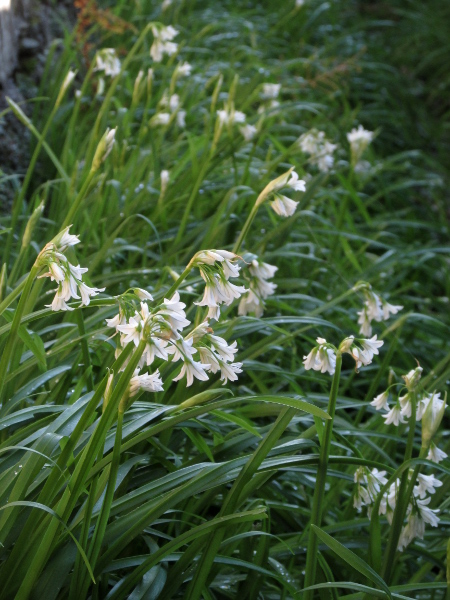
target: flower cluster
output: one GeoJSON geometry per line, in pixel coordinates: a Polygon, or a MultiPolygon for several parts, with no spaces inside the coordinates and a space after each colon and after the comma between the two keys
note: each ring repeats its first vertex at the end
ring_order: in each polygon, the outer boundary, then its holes
{"type": "Polygon", "coordinates": [[[372,290],[370,284],[365,283],[356,287],[363,292],[365,299],[362,310],[358,312],[358,323],[360,327],[359,333],[368,336],[372,335],[372,329],[371,322],[374,321],[378,322],[387,320],[390,316],[398,313],[403,307],[399,305],[393,305],[382,298],[372,290]]]}
{"type": "Polygon", "coordinates": [[[140,310],[131,315],[128,306],[120,306],[118,315],[106,321],[108,326],[115,328],[118,335],[118,343],[116,351],[117,358],[129,343],[137,347],[144,341],[144,349],[133,377],[130,383],[130,396],[135,395],[140,388],[146,391],[162,391],[163,384],[159,369],[152,374],[140,374],[141,369],[149,367],[158,359],[164,363],[182,361],[181,371],[172,381],[177,381],[186,376],[187,386],[193,385],[193,380],[208,381],[207,372],[216,373],[220,370],[220,378],[224,383],[237,380],[237,374],[242,372],[242,364],[233,362],[237,347],[236,341],[230,345],[222,338],[215,335],[207,320],[185,336],[182,331],[192,323],[186,318],[185,306],[177,292],[169,299],[165,298],[161,304],[152,309],[148,303],[154,300],[146,290],[133,289],[134,293],[142,299],[140,310]],[[200,359],[193,358],[196,354],[200,359]]]}
{"type": "Polygon", "coordinates": [[[337,145],[333,144],[325,138],[325,133],[316,129],[312,129],[301,136],[298,141],[299,146],[303,152],[310,155],[310,160],[311,164],[316,165],[320,171],[325,172],[329,171],[333,166],[334,162],[334,158],[333,154],[337,147],[337,145]]]}
{"type": "Polygon", "coordinates": [[[170,26],[152,26],[152,31],[154,38],[153,44],[150,49],[150,56],[152,57],[153,61],[157,63],[162,61],[164,55],[170,56],[176,53],[179,45],[172,41],[179,33],[176,29],[169,25],[170,26]]]}
{"type": "Polygon", "coordinates": [[[94,70],[103,72],[107,76],[116,77],[120,72],[121,68],[121,64],[119,59],[114,48],[105,48],[98,51],[96,55],[95,66],[94,70]]]}
{"type": "MultiPolygon", "coordinates": [[[[363,365],[368,365],[372,362],[373,356],[379,354],[378,348],[382,346],[384,342],[377,339],[376,335],[369,339],[360,339],[353,336],[344,339],[339,348],[339,352],[349,354],[354,358],[356,365],[357,370],[363,365]]],[[[335,372],[337,348],[322,338],[316,338],[317,345],[308,355],[303,357],[304,359],[303,363],[306,370],[314,369],[323,373],[328,372],[331,376],[335,372]]]]}
{"type": "MultiPolygon", "coordinates": [[[[415,538],[423,539],[426,522],[435,528],[439,522],[438,511],[428,508],[432,496],[427,497],[427,493],[431,495],[435,493],[436,488],[441,487],[443,483],[432,475],[424,475],[419,473],[417,477],[417,484],[413,488],[413,495],[407,509],[406,523],[401,532],[397,548],[401,551],[415,538]]],[[[363,506],[367,506],[369,518],[376,498],[381,491],[381,487],[388,483],[385,476],[387,471],[370,470],[366,467],[362,466],[355,471],[354,480],[357,486],[354,496],[354,507],[360,512],[363,506]]],[[[400,479],[396,479],[383,494],[379,507],[379,515],[385,515],[388,522],[392,524],[393,516],[398,497],[400,479]]],[[[412,470],[408,475],[411,479],[412,470]]]]}
{"type": "Polygon", "coordinates": [[[69,234],[70,225],[44,247],[36,262],[39,267],[47,268],[49,270],[38,277],[48,277],[58,284],[55,296],[51,304],[46,306],[50,307],[54,311],[64,310],[69,311],[75,310],[66,304],[71,298],[80,299],[82,305],[89,305],[91,297],[96,295],[101,292],[106,288],[100,288],[90,287],[83,282],[82,277],[89,269],[83,268],[79,265],[75,266],[70,263],[63,253],[68,247],[76,245],[80,242],[78,236],[69,234]]]}
{"type": "Polygon", "coordinates": [[[300,180],[298,174],[294,171],[289,171],[286,177],[280,181],[279,185],[277,185],[274,191],[274,200],[269,204],[275,213],[283,217],[288,217],[293,215],[299,203],[277,192],[280,190],[287,187],[295,191],[305,192],[306,188],[306,183],[304,180],[300,180]]]}
{"type": "MultiPolygon", "coordinates": [[[[415,406],[415,420],[418,422],[422,420],[422,434],[427,438],[424,446],[429,447],[433,437],[438,428],[443,416],[446,405],[445,400],[441,400],[441,394],[434,392],[429,394],[418,389],[422,368],[419,366],[412,370],[403,377],[406,389],[406,394],[398,396],[390,408],[389,399],[391,394],[390,390],[392,386],[374,398],[370,404],[378,411],[382,410],[387,412],[383,416],[386,425],[392,424],[396,426],[407,421],[412,415],[412,407],[415,406]]],[[[445,453],[436,448],[429,451],[428,459],[437,462],[446,456],[445,453]]]]}
{"type": "Polygon", "coordinates": [[[268,296],[273,295],[277,286],[267,280],[274,277],[278,267],[263,262],[257,258],[253,258],[244,272],[244,276],[249,286],[246,294],[241,297],[238,309],[238,314],[242,316],[252,313],[258,318],[262,316],[265,304],[264,301],[268,296]]]}
{"type": "Polygon", "coordinates": [[[261,93],[261,98],[266,102],[260,106],[257,113],[264,113],[268,109],[272,109],[276,108],[280,105],[279,98],[281,88],[281,84],[265,83],[264,82],[261,93]]]}
{"type": "Polygon", "coordinates": [[[235,254],[224,250],[206,250],[198,253],[192,263],[192,266],[198,267],[201,275],[206,284],[202,300],[195,303],[199,306],[204,306],[208,307],[208,311],[207,318],[218,320],[220,315],[220,305],[229,305],[247,291],[243,286],[238,286],[230,282],[228,279],[238,277],[240,268],[236,261],[240,258],[235,254]]]}
{"type": "Polygon", "coordinates": [[[172,115],[176,115],[176,120],[179,127],[184,128],[186,124],[185,121],[186,111],[181,109],[180,99],[178,94],[173,94],[169,97],[167,92],[165,92],[158,106],[163,110],[157,113],[151,120],[150,124],[154,127],[163,125],[167,125],[171,122],[172,115]]]}
{"type": "Polygon", "coordinates": [[[354,128],[351,132],[347,133],[347,139],[350,145],[351,151],[351,158],[352,164],[354,167],[358,163],[367,147],[373,139],[374,133],[363,128],[360,124],[358,128],[354,128]]]}

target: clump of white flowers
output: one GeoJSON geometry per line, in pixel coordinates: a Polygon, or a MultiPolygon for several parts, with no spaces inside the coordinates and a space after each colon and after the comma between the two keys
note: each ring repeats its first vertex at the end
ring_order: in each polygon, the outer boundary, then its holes
{"type": "Polygon", "coordinates": [[[299,146],[303,152],[310,155],[310,163],[317,166],[320,171],[325,172],[329,171],[333,166],[334,162],[334,158],[333,154],[337,147],[337,145],[330,142],[325,136],[325,132],[313,129],[301,136],[298,141],[299,146]]]}
{"type": "Polygon", "coordinates": [[[248,283],[248,290],[242,297],[239,304],[238,314],[242,316],[253,313],[258,318],[263,315],[265,305],[264,300],[269,296],[274,294],[277,284],[267,281],[275,276],[278,267],[266,263],[255,257],[250,262],[247,267],[242,271],[245,279],[248,283]]]}
{"type": "Polygon", "coordinates": [[[66,249],[79,243],[79,237],[69,233],[70,226],[65,229],[46,245],[39,255],[36,261],[36,266],[48,269],[48,271],[38,276],[39,278],[48,277],[58,285],[55,296],[51,304],[47,306],[54,311],[71,311],[75,309],[66,304],[72,298],[77,300],[81,300],[81,305],[89,305],[91,297],[96,295],[101,292],[106,288],[101,288],[89,287],[82,279],[83,276],[89,269],[72,265],[63,253],[66,249]]]}
{"type": "Polygon", "coordinates": [[[217,110],[217,116],[220,126],[227,126],[235,124],[240,124],[245,123],[246,119],[246,115],[241,111],[235,110],[233,102],[228,104],[229,105],[225,105],[223,109],[217,110]]]}
{"type": "MultiPolygon", "coordinates": [[[[417,477],[417,485],[414,485],[412,497],[406,511],[406,523],[401,532],[398,544],[398,550],[401,551],[416,538],[423,539],[426,522],[435,528],[439,524],[438,510],[429,509],[428,505],[437,488],[443,486],[442,482],[432,475],[424,475],[419,473],[417,477]]],[[[370,470],[366,467],[362,466],[355,471],[354,480],[357,486],[355,491],[353,505],[360,513],[363,506],[367,506],[369,519],[372,511],[372,506],[381,490],[381,486],[385,486],[388,482],[385,476],[387,471],[370,470]]],[[[379,505],[379,515],[385,515],[388,522],[392,524],[394,512],[398,498],[400,479],[395,479],[384,492],[379,505]]],[[[409,479],[414,472],[409,471],[409,479]]]]}
{"type": "Polygon", "coordinates": [[[289,188],[295,191],[306,192],[306,183],[304,180],[300,180],[298,175],[295,171],[291,170],[280,180],[273,190],[274,200],[269,203],[274,212],[280,216],[287,217],[292,216],[297,208],[298,202],[295,201],[286,196],[279,193],[279,190],[285,188],[289,188]]]}
{"type": "Polygon", "coordinates": [[[368,145],[373,141],[374,133],[363,128],[360,124],[358,128],[354,128],[351,132],[347,133],[347,139],[350,145],[351,153],[351,162],[354,167],[358,164],[362,156],[368,145]]]}
{"type": "MultiPolygon", "coordinates": [[[[383,416],[387,425],[392,424],[396,426],[409,420],[413,419],[413,423],[422,421],[422,451],[421,456],[426,456],[428,460],[438,463],[447,457],[446,453],[436,447],[432,440],[436,433],[442,420],[446,406],[446,401],[440,398],[440,393],[435,392],[428,394],[420,388],[422,369],[419,365],[403,376],[406,393],[397,397],[391,409],[388,401],[392,394],[391,390],[396,384],[391,385],[387,390],[375,397],[371,404],[375,409],[387,411],[383,416]]],[[[423,539],[426,524],[436,527],[439,522],[438,511],[428,508],[432,496],[437,488],[442,486],[442,482],[433,475],[426,475],[417,472],[417,480],[411,481],[414,471],[409,471],[409,479],[413,487],[411,496],[406,512],[406,521],[401,532],[397,547],[401,551],[416,538],[423,539]]],[[[383,494],[380,504],[379,514],[385,514],[388,522],[392,524],[393,512],[396,505],[400,483],[400,479],[396,479],[383,494]]],[[[359,511],[363,503],[369,507],[374,501],[373,495],[361,489],[360,482],[356,480],[361,467],[355,475],[355,482],[359,483],[355,498],[355,505],[359,511]]],[[[380,492],[379,488],[376,493],[380,492]]]]}
{"type": "Polygon", "coordinates": [[[173,94],[169,96],[167,90],[163,95],[159,104],[158,109],[160,110],[150,121],[151,126],[156,127],[154,126],[168,125],[175,114],[178,126],[184,129],[185,123],[186,111],[181,109],[180,99],[178,94],[173,94]]]}
{"type": "Polygon", "coordinates": [[[161,62],[165,54],[166,55],[171,56],[177,52],[178,44],[172,41],[178,34],[178,32],[173,26],[157,26],[155,25],[151,27],[154,38],[153,44],[150,49],[150,55],[155,62],[161,62]]]}
{"type": "Polygon", "coordinates": [[[264,102],[258,109],[258,113],[262,113],[267,110],[277,108],[280,104],[278,99],[280,95],[281,88],[281,84],[268,83],[264,83],[260,95],[264,102]]]}
{"type": "Polygon", "coordinates": [[[208,311],[207,318],[218,320],[220,315],[220,307],[222,304],[229,306],[234,300],[238,298],[247,291],[244,287],[233,284],[228,280],[239,276],[240,267],[237,263],[239,257],[235,254],[231,252],[223,250],[208,250],[197,253],[192,262],[192,267],[198,267],[201,276],[206,284],[202,300],[195,303],[199,306],[203,306],[208,307],[208,311]]]}
{"type": "Polygon", "coordinates": [[[338,349],[333,345],[329,343],[323,338],[317,338],[317,344],[304,359],[303,363],[306,370],[316,370],[323,373],[327,372],[331,375],[334,375],[336,364],[336,354],[337,352],[350,354],[354,359],[356,364],[356,369],[370,364],[373,360],[373,356],[379,354],[378,348],[382,346],[384,342],[377,339],[376,335],[369,339],[362,339],[351,336],[343,340],[338,349]]]}
{"type": "Polygon", "coordinates": [[[105,48],[98,51],[95,58],[95,64],[94,71],[98,71],[102,72],[107,76],[116,77],[120,72],[121,68],[121,64],[119,59],[114,48],[105,48]]]}
{"type": "MultiPolygon", "coordinates": [[[[209,372],[214,374],[220,372],[220,378],[224,383],[237,380],[238,374],[242,372],[242,363],[234,362],[234,356],[237,351],[237,343],[228,344],[225,339],[215,335],[207,320],[185,335],[185,331],[192,323],[186,318],[185,303],[181,302],[178,291],[155,306],[150,305],[154,300],[150,293],[135,287],[132,293],[140,299],[140,310],[134,310],[134,303],[129,300],[130,293],[126,293],[119,305],[119,313],[114,317],[106,321],[108,326],[115,328],[118,335],[116,355],[117,358],[128,344],[143,348],[137,369],[130,383],[130,397],[140,389],[148,391],[161,391],[163,384],[159,369],[152,374],[140,374],[140,370],[151,365],[157,360],[167,363],[183,362],[180,372],[172,381],[177,381],[186,376],[187,386],[193,385],[194,380],[207,381],[209,372]]],[[[238,276],[237,254],[222,250],[208,250],[197,253],[187,269],[198,267],[206,284],[204,299],[196,304],[203,306],[208,306],[216,319],[220,316],[220,304],[229,304],[246,290],[229,282],[229,278],[238,276]]]]}
{"type": "Polygon", "coordinates": [[[393,305],[383,299],[376,293],[372,289],[371,285],[365,282],[360,282],[355,287],[358,291],[362,291],[365,297],[365,299],[362,310],[358,312],[358,320],[357,322],[360,326],[359,334],[360,333],[369,337],[372,333],[372,321],[380,322],[389,319],[391,315],[397,314],[404,307],[400,305],[393,305]]]}

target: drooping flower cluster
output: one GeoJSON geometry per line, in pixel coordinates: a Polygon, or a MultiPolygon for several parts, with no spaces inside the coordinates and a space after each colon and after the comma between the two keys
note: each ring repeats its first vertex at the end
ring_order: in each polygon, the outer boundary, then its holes
{"type": "Polygon", "coordinates": [[[212,373],[216,373],[220,370],[220,378],[225,386],[228,380],[235,381],[238,379],[237,374],[242,372],[242,363],[238,362],[234,363],[234,356],[237,351],[237,345],[236,341],[229,345],[223,337],[215,336],[213,330],[209,325],[207,320],[197,327],[186,337],[186,341],[192,340],[193,346],[199,353],[201,362],[210,366],[205,369],[212,373]]]}
{"type": "Polygon", "coordinates": [[[96,55],[95,64],[94,70],[102,72],[107,76],[116,77],[120,72],[121,68],[121,64],[119,59],[114,48],[105,48],[98,51],[96,55]]]}
{"type": "Polygon", "coordinates": [[[48,277],[58,284],[55,296],[51,304],[46,306],[50,307],[54,311],[71,311],[75,309],[66,304],[72,298],[78,300],[81,298],[81,305],[89,305],[91,297],[103,292],[105,288],[101,288],[89,287],[82,279],[83,274],[87,272],[88,268],[83,268],[79,265],[75,266],[71,264],[63,253],[66,249],[79,243],[80,241],[77,235],[69,234],[70,225],[44,247],[36,262],[37,266],[48,269],[48,271],[40,275],[39,278],[48,277]]]}
{"type": "Polygon", "coordinates": [[[126,304],[119,307],[119,312],[114,318],[106,320],[108,326],[115,328],[118,335],[118,343],[116,351],[117,358],[128,343],[137,346],[144,341],[144,349],[133,377],[130,383],[130,396],[135,395],[139,389],[150,391],[162,391],[163,384],[159,369],[152,374],[140,374],[141,369],[149,367],[158,359],[163,363],[182,361],[181,371],[172,381],[177,381],[186,376],[187,386],[191,386],[194,380],[208,381],[207,372],[216,373],[220,370],[220,378],[225,384],[228,380],[235,381],[238,373],[242,372],[242,364],[233,362],[237,347],[236,341],[230,345],[222,338],[215,335],[207,320],[185,336],[182,331],[192,323],[186,318],[185,306],[177,292],[169,299],[165,298],[162,303],[152,309],[148,303],[154,300],[148,292],[134,288],[133,292],[141,298],[140,309],[132,314],[126,304]]]}
{"type": "Polygon", "coordinates": [[[275,213],[283,217],[288,217],[293,215],[299,203],[281,194],[278,191],[284,188],[289,188],[295,191],[306,192],[306,183],[304,180],[300,180],[298,174],[292,170],[287,173],[285,178],[281,180],[274,190],[274,200],[269,204],[275,213]]]}
{"type": "MultiPolygon", "coordinates": [[[[438,511],[428,508],[432,496],[427,497],[427,493],[431,495],[435,493],[436,488],[443,486],[442,482],[432,475],[424,475],[419,473],[417,477],[417,485],[414,485],[412,497],[407,509],[406,522],[401,532],[398,544],[398,550],[402,551],[415,538],[423,539],[426,522],[435,528],[439,522],[438,511]]],[[[383,486],[389,482],[385,476],[387,471],[370,470],[366,467],[362,466],[355,471],[354,480],[357,485],[354,497],[354,507],[360,512],[363,506],[367,506],[369,518],[374,503],[383,486]]],[[[383,494],[379,507],[379,515],[385,515],[388,522],[392,524],[393,516],[398,498],[400,479],[395,479],[383,494]]],[[[412,476],[411,470],[408,477],[412,476]]]]}
{"type": "MultiPolygon", "coordinates": [[[[376,335],[369,339],[361,339],[351,336],[343,340],[339,347],[339,352],[350,354],[354,359],[356,363],[356,369],[370,364],[373,360],[373,356],[379,354],[378,348],[382,346],[384,342],[377,339],[376,335]]],[[[331,376],[335,372],[337,348],[322,338],[316,338],[317,345],[308,355],[303,357],[304,359],[303,363],[306,370],[314,369],[323,373],[328,372],[331,376]]]]}
{"type": "Polygon", "coordinates": [[[163,95],[158,108],[163,110],[159,112],[151,119],[150,124],[154,127],[164,125],[168,125],[171,121],[173,115],[176,115],[176,121],[179,127],[184,128],[185,126],[186,111],[181,109],[180,99],[178,94],[172,94],[169,98],[167,90],[163,95]]]}
{"type": "Polygon", "coordinates": [[[372,329],[371,322],[373,321],[380,322],[389,319],[390,315],[395,315],[404,307],[399,305],[393,305],[383,299],[373,291],[371,285],[366,283],[357,286],[359,290],[363,292],[365,299],[362,310],[358,312],[358,323],[360,327],[359,333],[368,336],[372,335],[372,329]]]}
{"type": "Polygon", "coordinates": [[[178,35],[178,31],[174,27],[170,26],[152,26],[152,31],[154,38],[153,44],[150,49],[150,55],[155,62],[161,62],[165,54],[166,55],[171,56],[177,52],[178,44],[172,41],[178,35]]]}
{"type": "Polygon", "coordinates": [[[353,166],[357,165],[368,145],[373,141],[374,133],[363,128],[360,124],[358,128],[354,128],[351,132],[347,133],[347,138],[350,145],[351,151],[351,161],[353,166]]]}
{"type": "Polygon", "coordinates": [[[238,314],[242,316],[252,313],[258,318],[262,316],[265,304],[264,301],[267,297],[274,294],[277,284],[267,281],[275,276],[278,267],[263,262],[257,258],[253,258],[247,268],[243,270],[244,277],[248,283],[248,290],[246,294],[242,296],[239,305],[238,314]]]}
{"type": "Polygon", "coordinates": [[[268,83],[264,83],[262,89],[260,96],[264,102],[258,109],[258,113],[263,113],[268,110],[277,108],[280,104],[278,99],[280,94],[281,88],[281,84],[268,83]]]}
{"type": "MultiPolygon", "coordinates": [[[[407,421],[412,415],[412,407],[415,406],[415,418],[416,422],[422,421],[423,435],[430,437],[426,446],[427,448],[442,419],[446,404],[441,398],[441,394],[436,392],[428,393],[419,389],[419,383],[422,371],[420,366],[412,370],[402,378],[405,380],[406,394],[400,395],[395,399],[392,407],[390,407],[389,400],[391,393],[391,388],[376,396],[370,404],[377,410],[383,410],[387,412],[383,416],[386,425],[392,424],[396,426],[407,421]]],[[[433,460],[433,453],[438,457],[446,454],[436,448],[437,453],[430,452],[429,459],[433,460]]]]}
{"type": "Polygon", "coordinates": [[[320,171],[325,172],[329,171],[333,166],[334,162],[334,158],[333,154],[337,147],[337,145],[332,143],[326,139],[324,132],[313,129],[301,136],[298,141],[299,146],[303,152],[310,155],[310,163],[317,166],[320,171]]]}
{"type": "Polygon", "coordinates": [[[334,375],[336,364],[336,348],[331,344],[327,343],[326,339],[318,337],[316,341],[318,345],[314,347],[308,355],[303,357],[304,359],[303,363],[306,371],[312,369],[323,373],[327,372],[331,375],[334,375]]]}
{"type": "Polygon", "coordinates": [[[208,311],[207,318],[218,320],[220,315],[220,305],[224,305],[228,306],[236,299],[247,291],[243,286],[237,286],[229,281],[230,278],[234,278],[239,276],[240,266],[236,263],[239,258],[236,254],[223,250],[206,250],[198,253],[193,262],[193,266],[198,267],[201,275],[206,284],[202,300],[195,303],[199,306],[204,306],[208,307],[208,311]]]}

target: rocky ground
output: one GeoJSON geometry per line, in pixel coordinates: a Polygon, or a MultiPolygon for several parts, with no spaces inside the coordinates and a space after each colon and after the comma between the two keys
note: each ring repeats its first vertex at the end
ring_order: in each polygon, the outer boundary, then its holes
{"type": "Polygon", "coordinates": [[[52,3],[39,2],[33,4],[26,20],[20,19],[17,68],[8,78],[0,83],[0,211],[5,213],[9,210],[20,179],[24,176],[30,158],[30,135],[26,128],[10,113],[2,114],[7,108],[6,96],[20,103],[26,113],[31,115],[32,105],[29,101],[38,95],[39,84],[45,65],[50,44],[62,36],[65,30],[72,27],[77,16],[71,0],[65,0],[52,3]]]}

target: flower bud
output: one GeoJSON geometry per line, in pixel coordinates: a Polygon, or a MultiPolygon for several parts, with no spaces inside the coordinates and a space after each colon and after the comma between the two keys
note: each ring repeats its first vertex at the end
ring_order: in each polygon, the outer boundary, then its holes
{"type": "Polygon", "coordinates": [[[91,171],[97,171],[110,153],[114,144],[116,131],[117,128],[109,129],[108,127],[106,131],[101,139],[97,147],[92,164],[91,171]]]}
{"type": "Polygon", "coordinates": [[[75,77],[76,77],[77,71],[75,71],[69,70],[62,84],[57,97],[55,105],[59,106],[68,88],[71,84],[75,77]]]}
{"type": "Polygon", "coordinates": [[[438,429],[443,418],[446,406],[446,394],[444,400],[440,400],[440,394],[433,393],[430,397],[429,401],[422,418],[422,447],[427,448],[430,446],[432,440],[438,429]]]}
{"type": "Polygon", "coordinates": [[[114,377],[114,372],[112,371],[111,370],[108,376],[106,387],[104,393],[103,412],[105,411],[112,394],[112,385],[114,377]]]}
{"type": "Polygon", "coordinates": [[[402,376],[405,382],[406,388],[410,391],[414,390],[417,386],[421,377],[423,369],[419,366],[403,376],[402,376]]]}

